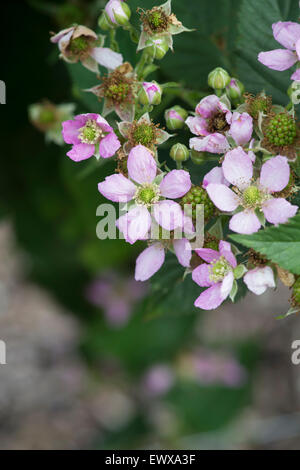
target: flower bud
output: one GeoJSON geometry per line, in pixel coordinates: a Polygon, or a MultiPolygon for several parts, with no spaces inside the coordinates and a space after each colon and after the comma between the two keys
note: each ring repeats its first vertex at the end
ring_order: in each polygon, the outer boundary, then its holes
{"type": "Polygon", "coordinates": [[[169,45],[167,39],[164,37],[160,38],[156,38],[148,39],[146,42],[146,47],[150,55],[155,59],[161,60],[165,55],[169,49],[169,45]]]}
{"type": "Polygon", "coordinates": [[[139,100],[142,105],[156,105],[160,104],[161,101],[162,91],[161,87],[154,81],[152,82],[143,82],[142,86],[138,94],[138,96],[139,100]]]}
{"type": "Polygon", "coordinates": [[[199,152],[193,149],[190,152],[191,159],[194,164],[200,165],[206,161],[207,159],[206,153],[204,152],[199,152]]]}
{"type": "Polygon", "coordinates": [[[208,78],[208,85],[212,88],[216,90],[221,90],[225,88],[230,82],[230,77],[227,71],[220,67],[218,67],[209,73],[208,78]]]}
{"type": "Polygon", "coordinates": [[[226,87],[226,94],[229,99],[234,101],[235,102],[241,102],[245,90],[244,86],[241,81],[235,78],[231,78],[230,82],[229,83],[226,87]]]}
{"type": "Polygon", "coordinates": [[[170,150],[170,157],[174,160],[178,162],[180,162],[188,160],[190,155],[189,149],[184,145],[180,143],[177,143],[172,146],[170,150]]]}
{"type": "Polygon", "coordinates": [[[124,0],[109,0],[105,7],[105,12],[107,15],[112,24],[117,25],[123,26],[128,25],[131,14],[131,11],[127,3],[126,4],[124,0]]]}
{"type": "Polygon", "coordinates": [[[180,129],[184,126],[186,118],[187,118],[188,114],[186,110],[181,107],[177,105],[165,111],[165,119],[167,127],[172,130],[180,129]]]}
{"type": "Polygon", "coordinates": [[[114,27],[105,11],[99,16],[98,20],[98,24],[100,28],[104,31],[108,31],[110,29],[114,27]]]}

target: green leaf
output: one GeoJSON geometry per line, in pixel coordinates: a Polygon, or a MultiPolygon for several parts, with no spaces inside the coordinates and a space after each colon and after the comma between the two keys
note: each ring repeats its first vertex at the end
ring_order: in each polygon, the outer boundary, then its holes
{"type": "Polygon", "coordinates": [[[272,70],[261,64],[257,59],[258,52],[281,48],[283,47],[274,40],[272,32],[272,23],[285,20],[293,21],[297,21],[299,13],[298,3],[294,0],[243,0],[239,14],[239,37],[237,53],[237,65],[238,77],[244,84],[247,90],[251,92],[257,93],[264,89],[267,93],[272,95],[274,102],[285,104],[287,100],[286,90],[290,84],[290,76],[293,70],[289,70],[282,72],[272,70]]]}
{"type": "Polygon", "coordinates": [[[297,215],[286,224],[282,224],[277,227],[270,227],[266,229],[250,235],[231,235],[230,238],[235,241],[247,247],[252,248],[265,256],[270,260],[289,271],[296,274],[300,274],[300,215],[297,215]]]}

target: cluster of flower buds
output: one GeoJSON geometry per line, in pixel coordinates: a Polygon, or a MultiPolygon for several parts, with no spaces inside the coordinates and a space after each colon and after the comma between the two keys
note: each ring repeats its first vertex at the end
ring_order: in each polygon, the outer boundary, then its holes
{"type": "MultiPolygon", "coordinates": [[[[155,274],[164,263],[166,251],[171,251],[202,290],[194,305],[202,309],[216,309],[227,297],[234,301],[242,279],[249,290],[258,295],[276,286],[275,272],[280,272],[280,267],[253,251],[241,256],[236,246],[227,240],[225,234],[235,233],[250,235],[270,225],[286,224],[299,210],[293,199],[298,192],[300,133],[294,108],[296,90],[300,95],[299,68],[291,75],[296,84],[289,90],[290,104],[285,108],[272,103],[272,98],[263,92],[257,95],[245,93],[244,85],[219,66],[208,74],[208,84],[214,91],[195,103],[195,109],[188,112],[181,106],[175,105],[163,111],[168,130],[177,132],[176,143],[170,145],[170,167],[160,160],[160,144],[166,145],[171,136],[154,121],[151,114],[155,106],[171,102],[169,97],[164,101],[169,86],[145,79],[157,68],[153,64],[154,60],[163,58],[169,49],[173,49],[172,35],[188,31],[171,11],[171,0],[150,10],[138,10],[141,28],[138,32],[130,22],[131,12],[127,2],[120,0],[109,0],[99,19],[101,30],[110,30],[110,48],[104,47],[105,38],[83,26],[72,26],[53,36],[50,41],[58,44],[61,58],[70,63],[79,61],[95,74],[100,82],[90,89],[103,104],[102,113],[81,114],[63,121],[63,140],[72,146],[67,155],[76,162],[95,156],[97,158],[115,158],[117,172],[106,177],[98,186],[99,192],[108,200],[125,205],[125,212],[117,221],[117,226],[128,244],[144,239],[148,245],[137,258],[135,276],[136,281],[145,281],[155,274]],[[142,51],[137,65],[124,62],[114,35],[114,28],[123,27],[137,44],[137,52],[142,51]],[[199,204],[203,208],[204,234],[201,246],[194,247],[194,241],[197,237],[197,217],[199,204]],[[210,170],[200,181],[193,167],[209,163],[210,170]],[[98,65],[105,66],[107,73],[99,77],[98,65]],[[192,134],[187,148],[184,138],[188,131],[192,134]],[[177,230],[183,230],[183,237],[177,237],[177,230]]],[[[279,22],[273,25],[274,38],[287,49],[259,53],[259,60],[270,68],[284,70],[299,62],[300,24],[279,22]]],[[[299,281],[290,274],[283,276],[279,278],[288,278],[293,290],[293,303],[300,308],[299,281]]]]}

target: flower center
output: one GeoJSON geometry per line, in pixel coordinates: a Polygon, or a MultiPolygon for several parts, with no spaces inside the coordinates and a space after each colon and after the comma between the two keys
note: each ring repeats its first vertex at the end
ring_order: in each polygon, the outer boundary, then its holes
{"type": "Polygon", "coordinates": [[[103,93],[104,97],[108,99],[114,104],[119,105],[126,101],[127,102],[132,101],[132,96],[133,80],[125,76],[125,74],[120,72],[116,70],[106,77],[103,78],[103,82],[101,86],[103,93]]]}
{"type": "Polygon", "coordinates": [[[209,278],[211,281],[216,283],[222,281],[226,275],[227,274],[231,271],[232,271],[232,268],[230,264],[223,255],[218,260],[211,262],[209,268],[209,278]]]}
{"type": "Polygon", "coordinates": [[[262,202],[263,198],[263,195],[261,191],[258,187],[254,185],[250,185],[249,187],[245,189],[242,196],[243,202],[244,207],[254,208],[260,206],[262,202]]]}
{"type": "Polygon", "coordinates": [[[133,135],[136,143],[142,144],[142,145],[146,146],[153,142],[154,137],[154,131],[153,126],[150,125],[152,124],[144,123],[140,123],[136,128],[133,135]]]}
{"type": "Polygon", "coordinates": [[[160,193],[159,186],[154,183],[145,183],[138,188],[134,197],[135,200],[138,205],[142,205],[148,207],[159,201],[160,193]]]}
{"type": "Polygon", "coordinates": [[[169,18],[160,7],[154,7],[154,8],[145,12],[141,9],[137,10],[141,12],[141,17],[143,24],[144,30],[150,34],[154,34],[161,33],[167,30],[169,23],[169,18]]]}
{"type": "Polygon", "coordinates": [[[72,56],[84,58],[89,52],[91,48],[95,45],[95,41],[93,38],[82,35],[82,36],[72,39],[69,44],[68,49],[68,50],[72,56]]]}
{"type": "Polygon", "coordinates": [[[80,133],[79,133],[78,137],[82,143],[91,144],[96,144],[99,140],[100,138],[104,137],[104,134],[102,130],[97,124],[95,120],[91,119],[89,119],[84,126],[80,129],[79,128],[80,133]]]}
{"type": "Polygon", "coordinates": [[[266,136],[269,142],[277,146],[284,146],[289,145],[293,143],[296,137],[297,131],[296,123],[292,116],[285,113],[280,113],[270,120],[266,129],[266,136]]]}
{"type": "Polygon", "coordinates": [[[222,112],[218,112],[208,120],[208,130],[210,133],[219,132],[224,132],[229,129],[229,126],[226,120],[225,114],[222,112]]]}
{"type": "Polygon", "coordinates": [[[53,110],[44,108],[40,113],[39,118],[39,119],[42,124],[47,124],[55,121],[55,114],[53,110]]]}

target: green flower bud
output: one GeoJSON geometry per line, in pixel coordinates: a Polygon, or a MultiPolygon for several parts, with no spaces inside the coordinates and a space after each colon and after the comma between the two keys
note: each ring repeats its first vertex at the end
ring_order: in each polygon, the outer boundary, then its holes
{"type": "Polygon", "coordinates": [[[189,149],[184,145],[180,143],[177,143],[172,146],[170,150],[170,157],[174,160],[178,162],[180,162],[188,160],[190,155],[189,149]]]}
{"type": "Polygon", "coordinates": [[[241,102],[245,91],[245,88],[243,84],[239,80],[235,78],[231,78],[230,82],[229,83],[226,87],[226,94],[229,99],[234,101],[237,102],[241,102]]]}
{"type": "Polygon", "coordinates": [[[169,48],[168,40],[164,37],[158,38],[159,37],[155,37],[148,40],[147,39],[146,46],[147,50],[151,56],[155,59],[160,60],[164,57],[167,52],[169,48]]]}
{"type": "Polygon", "coordinates": [[[218,67],[209,73],[208,78],[208,85],[212,88],[216,90],[221,90],[225,88],[230,82],[230,77],[227,71],[220,67],[218,67]]]}
{"type": "Polygon", "coordinates": [[[138,94],[138,98],[141,104],[144,105],[156,105],[160,104],[161,101],[162,91],[161,87],[154,81],[152,82],[143,82],[138,94]]]}
{"type": "Polygon", "coordinates": [[[108,15],[104,12],[99,16],[98,20],[98,24],[100,28],[104,31],[108,31],[110,29],[114,27],[114,26],[109,19],[108,15]]]}
{"type": "Polygon", "coordinates": [[[184,126],[188,113],[185,109],[177,105],[165,111],[165,118],[166,124],[169,129],[174,130],[180,129],[184,126]]]}
{"type": "Polygon", "coordinates": [[[206,161],[207,159],[206,153],[204,152],[199,152],[193,149],[192,149],[190,153],[191,159],[192,160],[194,164],[200,165],[206,161]]]}
{"type": "Polygon", "coordinates": [[[129,24],[129,20],[131,15],[131,11],[130,8],[126,2],[122,0],[109,0],[105,7],[105,12],[109,19],[112,24],[116,26],[125,26],[129,24]]]}

